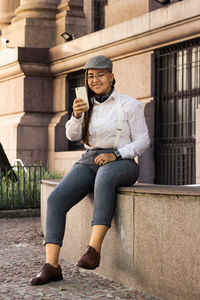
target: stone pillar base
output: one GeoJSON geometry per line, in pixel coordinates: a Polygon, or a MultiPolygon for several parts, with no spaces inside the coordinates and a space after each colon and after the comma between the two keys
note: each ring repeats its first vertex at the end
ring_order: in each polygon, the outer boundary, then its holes
{"type": "Polygon", "coordinates": [[[19,6],[15,11],[16,16],[11,20],[11,25],[6,27],[2,29],[2,35],[6,37],[10,42],[9,46],[14,47],[26,47],[45,48],[49,48],[55,46],[56,42],[56,24],[57,2],[53,3],[43,2],[32,2],[34,3],[29,3],[19,6]]]}
{"type": "Polygon", "coordinates": [[[29,3],[20,6],[15,10],[16,17],[12,19],[12,23],[13,23],[25,18],[48,19],[55,19],[56,14],[57,10],[57,4],[55,3],[51,3],[45,2],[41,3],[37,2],[33,3],[31,1],[30,5],[29,3]]]}
{"type": "Polygon", "coordinates": [[[0,29],[1,29],[6,26],[7,26],[11,23],[11,19],[15,16],[15,9],[19,6],[20,2],[20,0],[10,0],[12,1],[6,0],[1,0],[0,3],[0,29]]]}
{"type": "Polygon", "coordinates": [[[10,23],[11,18],[10,15],[6,15],[8,16],[1,16],[0,21],[0,28],[2,28],[9,25],[10,23]]]}
{"type": "Polygon", "coordinates": [[[48,125],[52,117],[52,114],[40,114],[32,113],[30,114],[25,114],[21,119],[18,125],[17,130],[17,154],[18,158],[22,159],[25,165],[40,165],[46,166],[47,162],[48,140],[48,125]]]}
{"type": "Polygon", "coordinates": [[[0,117],[0,132],[1,142],[4,148],[11,164],[14,159],[21,159],[25,165],[41,165],[46,166],[47,162],[48,140],[48,124],[52,118],[52,114],[29,114],[22,113],[12,116],[4,116],[0,117]]]}
{"type": "Polygon", "coordinates": [[[31,18],[26,18],[14,23],[9,26],[2,29],[2,36],[5,36],[10,42],[8,47],[24,47],[45,48],[49,48],[55,46],[55,35],[56,29],[55,22],[52,20],[39,19],[31,18]]]}

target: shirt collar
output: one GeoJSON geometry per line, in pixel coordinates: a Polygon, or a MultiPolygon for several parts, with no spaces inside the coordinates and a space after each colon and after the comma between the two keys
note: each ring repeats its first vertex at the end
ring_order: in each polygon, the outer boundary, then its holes
{"type": "Polygon", "coordinates": [[[91,102],[94,104],[101,104],[105,102],[112,101],[110,100],[115,100],[117,95],[117,90],[116,92],[115,88],[109,96],[108,99],[101,103],[95,99],[95,97],[94,95],[91,99],[91,102]]]}
{"type": "Polygon", "coordinates": [[[102,103],[106,101],[110,96],[113,92],[114,88],[112,88],[108,94],[104,95],[95,95],[95,99],[100,103],[102,103]]]}

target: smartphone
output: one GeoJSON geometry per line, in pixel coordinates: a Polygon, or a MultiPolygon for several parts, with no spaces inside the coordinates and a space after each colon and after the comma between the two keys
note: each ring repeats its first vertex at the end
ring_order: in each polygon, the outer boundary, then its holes
{"type": "Polygon", "coordinates": [[[87,103],[89,107],[89,105],[88,98],[86,89],[83,85],[83,87],[77,87],[75,88],[76,98],[80,98],[84,100],[83,101],[87,103]]]}

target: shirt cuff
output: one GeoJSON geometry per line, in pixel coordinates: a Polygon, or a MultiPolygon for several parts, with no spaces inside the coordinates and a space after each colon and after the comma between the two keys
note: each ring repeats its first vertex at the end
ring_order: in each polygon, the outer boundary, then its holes
{"type": "Polygon", "coordinates": [[[82,113],[81,116],[78,118],[76,118],[73,113],[73,111],[71,117],[71,118],[73,122],[77,122],[77,123],[81,121],[82,117],[82,113]]]}
{"type": "Polygon", "coordinates": [[[127,148],[126,150],[123,146],[123,148],[119,148],[118,150],[122,157],[122,159],[133,159],[133,156],[131,155],[130,154],[127,150],[127,148]]]}

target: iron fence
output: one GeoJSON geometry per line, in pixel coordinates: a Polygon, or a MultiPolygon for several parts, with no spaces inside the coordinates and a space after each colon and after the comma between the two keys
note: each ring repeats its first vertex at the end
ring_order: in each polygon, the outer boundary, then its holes
{"type": "Polygon", "coordinates": [[[155,143],[156,177],[155,182],[159,184],[173,184],[177,185],[194,184],[196,181],[196,155],[195,151],[196,147],[196,110],[200,102],[200,39],[195,39],[179,44],[170,46],[160,49],[155,52],[156,73],[156,92],[155,96],[156,112],[155,130],[156,134],[155,139],[155,143]]]}
{"type": "Polygon", "coordinates": [[[21,209],[40,208],[40,183],[43,176],[44,170],[43,166],[18,166],[11,169],[5,168],[3,171],[0,166],[0,210],[21,209]]]}

